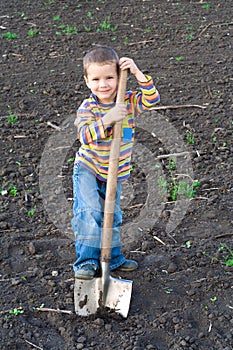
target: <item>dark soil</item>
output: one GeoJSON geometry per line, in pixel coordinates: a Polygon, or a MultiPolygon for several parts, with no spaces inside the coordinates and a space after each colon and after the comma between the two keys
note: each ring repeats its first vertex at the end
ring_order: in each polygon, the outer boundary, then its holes
{"type": "MultiPolygon", "coordinates": [[[[232,46],[232,1],[164,1],[120,1],[1,0],[1,103],[0,107],[1,147],[1,203],[0,312],[1,350],[26,349],[61,350],[88,349],[123,349],[127,350],[152,349],[201,349],[233,350],[233,296],[232,265],[233,254],[232,203],[232,111],[233,107],[232,70],[233,65],[232,46]],[[76,109],[89,93],[83,82],[82,69],[82,56],[95,44],[106,44],[116,49],[120,56],[131,56],[143,71],[152,75],[161,95],[161,106],[176,105],[199,105],[207,108],[189,107],[156,111],[159,120],[164,121],[177,132],[190,155],[193,178],[200,182],[197,192],[189,201],[184,217],[168,229],[168,224],[176,205],[169,192],[163,200],[163,206],[153,227],[137,227],[139,234],[137,239],[123,239],[123,250],[126,256],[138,260],[139,268],[134,274],[122,273],[121,277],[133,280],[133,292],[128,319],[123,319],[117,314],[100,314],[86,318],[75,315],[73,294],[74,280],[72,266],[75,256],[72,237],[61,229],[59,213],[52,219],[48,209],[51,202],[56,209],[60,205],[59,188],[54,191],[54,198],[43,196],[40,175],[43,153],[50,145],[62,149],[63,163],[59,162],[61,155],[51,152],[51,164],[58,159],[59,174],[70,211],[72,204],[72,161],[79,142],[68,137],[60,144],[56,142],[61,132],[53,127],[63,125],[65,120],[74,118],[76,109]],[[42,310],[46,308],[66,310],[71,314],[42,310]],[[6,39],[6,32],[18,34],[18,38],[6,39]],[[195,139],[187,141],[187,131],[195,139]]],[[[147,184],[148,174],[136,157],[133,162],[133,171],[129,182],[127,203],[123,205],[125,226],[142,214],[142,208],[153,189],[147,184]]],[[[158,137],[154,137],[142,127],[137,127],[138,147],[149,149],[155,162],[163,172],[167,182],[172,181],[168,160],[155,158],[160,155],[177,152],[175,147],[169,146],[158,137]]],[[[132,90],[136,87],[136,81],[130,76],[128,85],[132,90]]],[[[55,186],[48,182],[47,191],[55,186]]],[[[59,176],[54,172],[54,184],[59,176]]]]}

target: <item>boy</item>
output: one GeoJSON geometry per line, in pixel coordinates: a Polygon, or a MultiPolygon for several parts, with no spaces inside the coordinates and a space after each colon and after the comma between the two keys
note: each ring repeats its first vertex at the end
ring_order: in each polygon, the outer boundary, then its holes
{"type": "Polygon", "coordinates": [[[119,59],[117,53],[109,47],[103,46],[97,46],[86,54],[83,61],[84,69],[84,78],[87,86],[91,91],[90,97],[84,100],[77,112],[75,123],[81,145],[76,155],[73,176],[74,203],[73,208],[74,216],[72,220],[72,226],[75,237],[75,244],[77,259],[73,266],[76,278],[83,279],[91,279],[96,276],[100,267],[99,263],[101,242],[101,234],[104,212],[104,205],[109,158],[113,127],[115,122],[122,120],[122,138],[121,142],[114,218],[110,270],[133,271],[138,267],[137,262],[133,260],[126,260],[121,250],[120,232],[119,228],[122,221],[122,213],[120,207],[121,182],[130,176],[130,162],[134,137],[134,118],[140,113],[153,107],[161,99],[154,85],[151,77],[143,74],[131,58],[123,57],[119,59]],[[115,104],[116,99],[119,71],[128,69],[137,79],[140,91],[127,91],[125,95],[125,103],[115,104]]]}

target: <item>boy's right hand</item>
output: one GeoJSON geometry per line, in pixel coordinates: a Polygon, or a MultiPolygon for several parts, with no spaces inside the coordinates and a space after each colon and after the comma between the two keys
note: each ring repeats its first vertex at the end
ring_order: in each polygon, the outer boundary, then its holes
{"type": "Polygon", "coordinates": [[[118,103],[107,113],[105,115],[102,119],[105,129],[106,128],[110,125],[114,123],[123,120],[126,115],[126,107],[124,103],[118,103]]]}

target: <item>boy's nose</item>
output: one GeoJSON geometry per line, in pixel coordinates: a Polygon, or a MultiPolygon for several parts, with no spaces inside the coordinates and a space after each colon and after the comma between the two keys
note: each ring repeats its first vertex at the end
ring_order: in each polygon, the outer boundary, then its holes
{"type": "Polygon", "coordinates": [[[106,85],[106,81],[104,80],[100,80],[100,84],[99,82],[100,86],[101,87],[107,86],[106,85]]]}

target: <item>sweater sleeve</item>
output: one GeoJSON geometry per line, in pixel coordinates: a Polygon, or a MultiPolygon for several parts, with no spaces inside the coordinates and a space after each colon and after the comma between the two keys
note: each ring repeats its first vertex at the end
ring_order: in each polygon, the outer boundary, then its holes
{"type": "Polygon", "coordinates": [[[106,137],[105,132],[105,130],[101,118],[97,120],[93,112],[87,108],[82,104],[78,110],[77,113],[77,117],[75,121],[75,126],[77,127],[78,137],[78,138],[82,144],[89,144],[94,141],[105,138],[106,137]]]}
{"type": "Polygon", "coordinates": [[[149,77],[147,74],[147,82],[138,82],[140,90],[139,92],[133,92],[131,96],[131,102],[135,107],[135,109],[136,115],[155,106],[156,104],[160,102],[160,95],[154,84],[153,80],[150,75],[149,77]]]}

